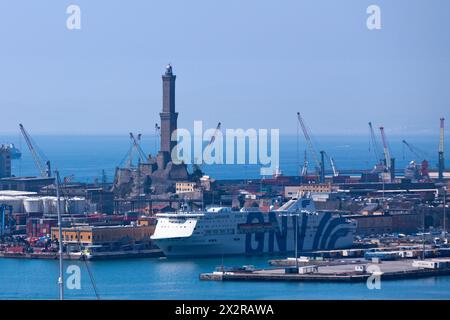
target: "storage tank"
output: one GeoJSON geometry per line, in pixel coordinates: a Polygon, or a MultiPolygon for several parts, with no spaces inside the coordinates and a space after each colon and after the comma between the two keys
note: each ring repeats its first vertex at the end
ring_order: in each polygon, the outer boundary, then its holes
{"type": "Polygon", "coordinates": [[[43,202],[41,198],[33,198],[29,197],[31,198],[24,199],[23,203],[24,207],[24,211],[27,213],[41,213],[43,210],[43,202]]]}
{"type": "Polygon", "coordinates": [[[46,214],[53,214],[52,206],[53,204],[52,198],[54,197],[42,197],[41,200],[42,198],[43,213],[46,214]]]}
{"type": "MultiPolygon", "coordinates": [[[[63,214],[67,212],[66,207],[66,201],[64,198],[60,198],[60,210],[61,214],[63,214]]],[[[57,205],[58,201],[57,197],[52,197],[52,209],[54,214],[57,214],[57,205]]]]}

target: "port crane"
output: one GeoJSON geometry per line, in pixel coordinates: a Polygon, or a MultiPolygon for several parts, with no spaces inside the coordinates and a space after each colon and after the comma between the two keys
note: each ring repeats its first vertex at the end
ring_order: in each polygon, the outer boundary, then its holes
{"type": "Polygon", "coordinates": [[[24,138],[31,153],[36,166],[39,171],[41,176],[44,177],[51,177],[51,169],[50,162],[49,160],[43,161],[46,157],[41,154],[43,153],[38,151],[38,149],[36,145],[33,141],[31,137],[25,129],[23,125],[19,123],[20,130],[24,138]]]}
{"type": "Polygon", "coordinates": [[[409,143],[405,140],[402,140],[402,142],[410,151],[413,155],[419,159],[422,158],[422,159],[426,159],[426,152],[416,147],[409,143]]]}
{"type": "Polygon", "coordinates": [[[207,146],[208,147],[214,142],[220,131],[221,127],[221,122],[218,122],[218,123],[213,134],[213,135],[210,140],[207,146]]]}
{"type": "Polygon", "coordinates": [[[304,154],[304,161],[303,166],[301,171],[301,175],[302,177],[306,177],[308,174],[308,166],[307,153],[305,149],[304,154]]]}
{"type": "Polygon", "coordinates": [[[384,129],[384,127],[380,127],[380,131],[383,145],[384,156],[385,156],[384,163],[386,171],[390,173],[390,179],[393,180],[395,179],[395,159],[391,157],[391,155],[387,140],[384,129]]]}
{"type": "Polygon", "coordinates": [[[372,122],[369,122],[368,124],[369,126],[371,138],[371,142],[373,153],[374,151],[375,158],[377,162],[376,167],[381,166],[382,166],[383,160],[382,156],[382,152],[380,152],[380,150],[375,134],[373,127],[372,122]]]}
{"type": "Polygon", "coordinates": [[[327,154],[326,151],[321,151],[322,156],[322,160],[324,157],[328,162],[329,163],[331,168],[332,168],[333,176],[335,177],[339,176],[339,172],[338,172],[336,167],[335,164],[334,159],[327,154]]]}
{"type": "Polygon", "coordinates": [[[137,139],[130,131],[130,137],[132,141],[133,145],[135,149],[138,153],[139,159],[141,161],[145,161],[146,157],[146,155],[140,145],[142,135],[140,134],[138,134],[137,139]]]}
{"type": "Polygon", "coordinates": [[[297,112],[297,117],[306,140],[309,150],[312,155],[316,167],[316,171],[320,176],[321,183],[322,182],[324,182],[324,172],[323,168],[324,166],[323,161],[321,162],[318,157],[318,155],[312,143],[312,141],[308,132],[308,130],[300,113],[301,112],[297,112]]]}
{"type": "Polygon", "coordinates": [[[444,177],[445,166],[444,149],[444,123],[445,119],[442,117],[440,120],[440,137],[439,141],[438,160],[438,179],[442,181],[444,177]]]}
{"type": "Polygon", "coordinates": [[[125,156],[122,161],[121,161],[119,166],[120,166],[124,163],[127,158],[128,160],[126,163],[126,167],[129,168],[133,167],[133,161],[134,151],[136,151],[138,156],[138,162],[145,162],[146,156],[145,152],[143,150],[140,145],[141,141],[141,134],[138,134],[136,138],[132,132],[129,133],[130,142],[130,146],[125,156]]]}
{"type": "MultiPolygon", "coordinates": [[[[428,181],[430,180],[429,171],[429,163],[426,159],[427,157],[426,152],[425,152],[418,148],[412,145],[405,140],[402,140],[403,145],[407,147],[413,155],[419,159],[423,159],[420,166],[420,175],[422,180],[428,181]]],[[[414,162],[412,162],[411,165],[414,165],[414,162]]]]}
{"type": "Polygon", "coordinates": [[[384,127],[379,127],[380,131],[383,145],[384,161],[384,164],[387,170],[390,170],[391,166],[391,157],[390,152],[387,141],[386,136],[384,131],[384,127]]]}
{"type": "MultiPolygon", "coordinates": [[[[221,129],[221,122],[218,122],[218,123],[211,137],[209,142],[207,144],[204,149],[204,152],[209,149],[214,142],[217,137],[218,136],[221,129]]],[[[194,163],[198,164],[198,160],[196,157],[194,163]]]]}

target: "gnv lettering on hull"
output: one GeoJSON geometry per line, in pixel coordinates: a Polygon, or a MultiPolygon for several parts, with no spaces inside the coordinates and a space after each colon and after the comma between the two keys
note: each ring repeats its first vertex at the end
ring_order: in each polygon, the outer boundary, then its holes
{"type": "MultiPolygon", "coordinates": [[[[246,254],[260,254],[264,252],[265,240],[265,234],[268,233],[268,253],[281,252],[286,252],[287,248],[288,216],[281,216],[281,226],[275,212],[268,212],[268,222],[272,223],[275,226],[272,231],[262,232],[247,233],[245,245],[246,247],[246,254]],[[275,243],[276,241],[277,250],[275,250],[275,243]]],[[[247,224],[261,224],[265,223],[263,214],[260,212],[250,212],[247,217],[247,224]]],[[[291,221],[294,226],[294,216],[291,221]]]]}
{"type": "Polygon", "coordinates": [[[314,229],[314,237],[310,238],[307,228],[308,222],[310,218],[307,214],[291,215],[293,216],[281,215],[277,216],[276,212],[263,213],[261,212],[250,212],[247,217],[246,226],[254,226],[254,230],[251,228],[247,229],[245,243],[245,253],[249,255],[256,255],[264,253],[283,253],[289,251],[293,251],[295,246],[294,240],[295,234],[294,226],[297,226],[297,247],[299,251],[308,250],[333,249],[339,238],[346,237],[352,229],[345,227],[341,228],[347,221],[343,218],[332,218],[332,213],[326,213],[322,215],[317,225],[314,229]],[[293,243],[288,243],[288,225],[291,227],[289,236],[293,243]],[[305,243],[307,239],[313,242],[309,244],[305,243]],[[268,221],[263,220],[266,216],[268,221]]]}

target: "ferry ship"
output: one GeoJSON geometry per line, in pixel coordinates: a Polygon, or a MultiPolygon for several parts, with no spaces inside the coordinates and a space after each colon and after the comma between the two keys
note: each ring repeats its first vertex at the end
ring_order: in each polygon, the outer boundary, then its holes
{"type": "Polygon", "coordinates": [[[291,199],[278,209],[267,212],[262,212],[257,208],[244,208],[239,211],[235,211],[227,207],[211,207],[204,211],[194,212],[190,211],[157,214],[157,224],[154,233],[151,238],[167,257],[197,257],[231,255],[246,255],[283,254],[297,250],[297,253],[318,250],[327,250],[348,248],[352,246],[356,229],[356,221],[330,212],[317,212],[314,203],[309,195],[291,199]]]}

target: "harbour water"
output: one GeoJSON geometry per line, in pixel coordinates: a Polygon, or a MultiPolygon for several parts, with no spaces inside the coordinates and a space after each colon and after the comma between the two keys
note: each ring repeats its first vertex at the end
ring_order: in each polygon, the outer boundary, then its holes
{"type": "MultiPolygon", "coordinates": [[[[208,272],[222,264],[222,258],[183,260],[175,259],[143,259],[88,262],[93,275],[100,299],[450,299],[450,276],[411,280],[381,281],[381,289],[369,290],[365,283],[313,283],[279,282],[231,282],[199,281],[199,273],[208,272]]],[[[36,260],[0,259],[0,299],[57,299],[58,295],[57,279],[58,269],[58,261],[36,260]]],[[[97,299],[84,262],[69,262],[65,265],[76,264],[81,268],[81,289],[66,290],[65,294],[67,299],[97,299]]],[[[267,267],[267,257],[250,258],[240,257],[227,257],[223,262],[227,266],[250,264],[260,267],[267,267]]]]}
{"type": "MultiPolygon", "coordinates": [[[[223,282],[199,281],[199,273],[210,272],[216,267],[222,264],[221,258],[208,259],[148,259],[97,261],[88,262],[101,298],[106,299],[450,299],[450,277],[441,277],[412,280],[382,281],[380,290],[369,290],[364,283],[345,284],[262,282],[223,282]]],[[[115,167],[119,165],[129,147],[129,140],[125,136],[35,136],[34,140],[45,154],[61,172],[62,176],[74,175],[76,181],[89,182],[101,177],[102,168],[106,172],[111,183],[115,167]]],[[[18,259],[0,259],[0,299],[58,299],[57,279],[58,269],[57,261],[18,259]]],[[[358,137],[320,137],[320,148],[325,150],[334,157],[337,167],[344,169],[353,168],[366,169],[371,167],[374,162],[373,150],[369,150],[369,135],[358,137]]],[[[389,137],[392,153],[397,159],[398,168],[403,168],[413,157],[408,151],[404,152],[401,140],[405,138],[411,143],[428,153],[431,166],[435,167],[437,137],[431,136],[421,137],[389,137]]],[[[299,165],[303,163],[304,142],[300,142],[297,149],[297,136],[282,136],[280,150],[281,168],[285,174],[296,174],[299,165]]],[[[215,178],[258,178],[259,166],[240,165],[234,167],[214,165],[201,167],[205,172],[215,178]]],[[[37,175],[35,167],[23,139],[17,136],[0,136],[1,141],[14,143],[23,153],[22,159],[13,161],[13,174],[18,175],[37,175]]],[[[72,261],[66,263],[79,265],[81,269],[81,290],[66,290],[66,297],[74,299],[95,299],[95,294],[84,262],[72,261]]],[[[223,264],[228,266],[252,264],[258,267],[267,267],[268,257],[225,257],[223,264]]],[[[153,136],[144,136],[142,146],[146,152],[151,153],[158,147],[153,136]]]]}

